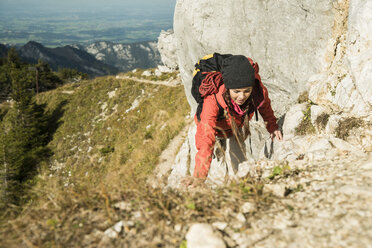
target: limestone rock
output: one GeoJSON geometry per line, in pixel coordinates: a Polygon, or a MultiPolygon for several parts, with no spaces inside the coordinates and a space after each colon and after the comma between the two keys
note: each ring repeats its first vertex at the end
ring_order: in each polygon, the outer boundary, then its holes
{"type": "MultiPolygon", "coordinates": [[[[316,3],[304,2],[299,5],[297,1],[271,0],[264,2],[258,0],[250,1],[239,0],[231,2],[204,0],[183,0],[177,1],[174,18],[174,32],[177,42],[177,56],[179,60],[179,65],[186,92],[190,92],[191,86],[191,74],[195,63],[206,54],[214,52],[250,55],[260,66],[260,73],[265,84],[277,86],[276,91],[279,97],[272,97],[273,106],[279,105],[281,100],[289,98],[293,100],[297,98],[298,93],[304,90],[309,77],[320,72],[325,65],[324,57],[326,53],[328,40],[331,39],[333,22],[332,5],[332,0],[323,0],[316,3]]],[[[194,111],[197,107],[189,93],[188,98],[194,111]]]]}
{"type": "Polygon", "coordinates": [[[159,77],[163,74],[162,73],[159,69],[155,69],[155,73],[154,71],[155,76],[159,77]]]}
{"type": "Polygon", "coordinates": [[[270,134],[268,133],[262,120],[256,121],[251,119],[250,126],[251,135],[249,139],[247,139],[245,143],[247,148],[248,153],[248,157],[251,157],[255,159],[258,159],[261,151],[267,141],[270,140],[270,134]]]}
{"type": "Polygon", "coordinates": [[[372,171],[372,157],[362,165],[361,164],[361,168],[365,170],[369,170],[372,171]]]}
{"type": "Polygon", "coordinates": [[[347,185],[340,188],[340,192],[341,192],[348,195],[359,195],[368,198],[372,197],[372,187],[370,187],[364,186],[366,187],[358,186],[360,187],[347,185]]]}
{"type": "MultiPolygon", "coordinates": [[[[330,136],[319,134],[321,135],[307,136],[296,136],[290,139],[279,142],[274,143],[272,159],[278,161],[285,161],[293,162],[299,160],[305,159],[309,161],[321,161],[325,159],[332,159],[336,156],[343,155],[351,153],[358,156],[362,156],[363,152],[357,147],[347,142],[337,138],[330,136]]],[[[265,158],[264,157],[263,152],[261,152],[261,159],[265,158]]]]}
{"type": "Polygon", "coordinates": [[[354,0],[350,2],[348,25],[348,43],[347,58],[350,63],[351,75],[355,81],[355,88],[356,94],[359,98],[353,101],[361,100],[355,104],[353,112],[358,115],[367,115],[371,113],[372,99],[372,48],[372,2],[367,0],[354,0]]]}
{"type": "Polygon", "coordinates": [[[327,112],[326,108],[322,106],[316,105],[312,105],[311,108],[311,121],[314,126],[317,126],[317,123],[316,122],[318,117],[322,115],[322,114],[326,114],[327,112]]]}
{"type": "Polygon", "coordinates": [[[338,1],[337,3],[339,12],[336,12],[336,17],[340,17],[337,24],[333,30],[333,37],[330,41],[334,56],[329,59],[329,66],[316,81],[316,83],[311,83],[310,92],[310,98],[314,103],[331,105],[335,110],[341,110],[352,114],[358,117],[364,117],[370,115],[372,108],[372,52],[371,45],[372,38],[371,34],[372,30],[372,2],[364,0],[354,0],[350,1],[338,1]]]}
{"type": "Polygon", "coordinates": [[[180,232],[182,229],[182,225],[180,224],[176,224],[174,227],[174,229],[176,232],[180,232]]]}
{"type": "MultiPolygon", "coordinates": [[[[172,50],[176,55],[182,81],[192,110],[191,115],[195,112],[197,106],[191,94],[192,73],[195,63],[206,54],[215,52],[248,55],[259,64],[262,81],[268,89],[272,107],[277,117],[285,114],[283,129],[284,142],[271,141],[261,117],[256,121],[251,121],[251,140],[246,140],[247,155],[254,160],[265,159],[294,162],[299,160],[318,161],[347,153],[355,153],[355,146],[364,151],[372,150],[370,135],[366,131],[359,137],[352,132],[347,140],[354,148],[345,149],[344,145],[337,141],[333,144],[332,139],[341,120],[348,116],[365,117],[371,115],[372,91],[372,57],[371,46],[372,42],[371,1],[365,0],[336,1],[322,0],[318,2],[286,0],[250,1],[238,0],[231,2],[204,0],[178,0],[176,6],[174,20],[174,31],[167,34],[176,48],[172,50]],[[307,104],[297,104],[292,106],[299,92],[309,90],[309,98],[316,104],[311,107],[312,124],[323,113],[330,114],[326,126],[316,129],[323,134],[296,138],[294,131],[303,119],[307,104]]],[[[192,175],[195,164],[195,126],[181,150],[184,157],[179,156],[169,181],[177,182],[176,177],[192,175]]],[[[234,177],[239,177],[258,172],[257,167],[252,170],[247,162],[234,177]]],[[[218,178],[223,178],[227,170],[215,170],[211,167],[210,173],[218,178]]]]}
{"type": "Polygon", "coordinates": [[[145,70],[142,74],[142,76],[151,76],[152,75],[150,71],[145,70]]]}
{"type": "Polygon", "coordinates": [[[213,225],[212,226],[222,231],[226,228],[228,224],[225,222],[215,222],[211,224],[213,225]]]}
{"type": "Polygon", "coordinates": [[[104,235],[110,238],[117,238],[118,236],[121,232],[124,226],[124,222],[123,221],[119,221],[119,222],[115,224],[115,225],[108,229],[104,232],[104,235]]]}
{"type": "Polygon", "coordinates": [[[199,248],[225,248],[226,246],[223,240],[215,234],[212,228],[209,224],[198,223],[191,225],[190,229],[186,235],[187,245],[188,247],[199,248]]]}
{"type": "Polygon", "coordinates": [[[337,115],[331,115],[329,118],[328,122],[326,126],[326,133],[329,134],[334,134],[336,130],[336,129],[339,125],[339,123],[342,118],[341,116],[337,115]]]}
{"type": "Polygon", "coordinates": [[[266,190],[273,193],[275,196],[279,197],[283,197],[285,192],[286,185],[282,184],[267,184],[266,186],[265,184],[264,190],[266,190]]]}
{"type": "Polygon", "coordinates": [[[168,30],[166,31],[162,30],[158,38],[158,49],[161,56],[161,59],[164,65],[169,68],[174,70],[178,68],[178,60],[176,50],[177,52],[177,44],[175,38],[175,36],[173,30],[168,30]]]}
{"type": "Polygon", "coordinates": [[[256,161],[253,159],[249,157],[247,157],[248,160],[243,162],[239,164],[238,168],[238,172],[236,173],[236,177],[239,178],[243,178],[247,176],[254,177],[252,178],[258,177],[258,176],[260,172],[260,167],[256,165],[256,161]]]}
{"type": "Polygon", "coordinates": [[[119,202],[118,202],[114,204],[114,207],[121,210],[125,211],[129,211],[132,210],[131,204],[127,202],[123,201],[119,202]]]}
{"type": "Polygon", "coordinates": [[[334,104],[340,107],[346,111],[349,112],[351,111],[356,103],[357,99],[356,91],[354,89],[353,91],[354,85],[354,83],[350,75],[347,75],[335,88],[335,90],[334,97],[331,92],[328,93],[327,98],[328,99],[334,104]]]}
{"type": "MultiPolygon", "coordinates": [[[[307,155],[310,159],[311,160],[323,160],[327,158],[327,152],[331,150],[332,149],[332,145],[327,138],[321,138],[319,139],[318,139],[310,145],[306,152],[306,157],[307,155]]],[[[331,156],[333,155],[335,154],[331,154],[331,156]]]]}
{"type": "Polygon", "coordinates": [[[233,220],[231,225],[234,229],[238,229],[242,228],[245,224],[246,223],[246,219],[244,215],[241,213],[239,213],[235,215],[235,219],[233,220]]]}
{"type": "Polygon", "coordinates": [[[194,159],[191,159],[191,162],[189,160],[189,154],[196,154],[196,151],[192,152],[191,149],[196,149],[194,143],[195,145],[195,141],[194,138],[196,130],[196,126],[194,125],[189,129],[188,134],[188,136],[182,145],[175,159],[175,162],[172,168],[171,174],[168,178],[168,186],[172,188],[176,188],[180,187],[180,181],[185,177],[189,175],[192,175],[193,171],[193,169],[189,168],[190,164],[194,159]]]}
{"type": "Polygon", "coordinates": [[[325,98],[329,91],[329,86],[324,82],[328,79],[328,75],[326,71],[314,75],[310,77],[308,83],[307,81],[308,89],[308,96],[311,101],[318,104],[327,104],[328,102],[325,98]]]}
{"type": "Polygon", "coordinates": [[[293,137],[295,133],[295,129],[298,127],[302,120],[304,116],[304,112],[306,109],[306,103],[301,103],[303,104],[297,104],[292,106],[286,114],[283,126],[283,137],[286,139],[290,137],[293,137]]]}
{"type": "Polygon", "coordinates": [[[172,69],[166,66],[158,65],[157,69],[162,73],[169,73],[173,71],[172,69]]]}
{"type": "Polygon", "coordinates": [[[256,207],[254,203],[249,202],[245,202],[242,206],[241,209],[242,213],[246,214],[252,212],[256,210],[256,207]]]}

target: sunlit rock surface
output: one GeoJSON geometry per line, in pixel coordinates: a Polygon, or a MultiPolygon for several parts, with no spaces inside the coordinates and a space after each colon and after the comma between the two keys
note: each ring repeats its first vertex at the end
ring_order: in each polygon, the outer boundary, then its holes
{"type": "MultiPolygon", "coordinates": [[[[370,133],[372,91],[372,63],[372,2],[365,0],[350,0],[338,1],[324,0],[315,2],[311,1],[249,1],[217,2],[209,0],[179,0],[176,5],[174,23],[174,34],[169,33],[176,44],[177,63],[180,70],[186,94],[193,112],[197,105],[191,95],[192,72],[195,64],[204,55],[215,52],[237,54],[241,54],[252,57],[254,61],[258,62],[263,83],[267,86],[273,109],[280,122],[284,135],[284,142],[271,141],[261,118],[258,122],[251,121],[252,139],[246,141],[248,155],[254,159],[289,160],[304,159],[310,161],[329,159],[340,154],[364,152],[371,150],[370,133]],[[361,127],[351,126],[344,141],[334,137],[339,134],[341,124],[353,117],[360,118],[361,127]],[[295,129],[307,118],[314,127],[315,135],[298,136],[295,129]],[[298,95],[304,91],[309,91],[309,101],[295,106],[298,95]],[[338,147],[345,142],[350,146],[338,147]]],[[[195,126],[192,127],[174,166],[174,169],[169,179],[169,185],[177,185],[175,178],[192,174],[194,166],[195,148],[195,126]],[[191,160],[181,159],[187,155],[191,160]]]]}

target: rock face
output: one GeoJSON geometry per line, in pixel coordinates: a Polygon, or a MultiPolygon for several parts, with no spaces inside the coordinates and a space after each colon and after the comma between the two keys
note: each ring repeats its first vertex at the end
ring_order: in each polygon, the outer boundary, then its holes
{"type": "MultiPolygon", "coordinates": [[[[237,54],[242,54],[250,57],[259,64],[262,81],[267,86],[273,109],[277,117],[281,117],[286,142],[279,145],[272,144],[261,120],[251,122],[252,142],[246,142],[248,152],[252,148],[252,158],[287,159],[292,160],[305,158],[309,160],[328,159],[343,152],[355,152],[356,148],[368,152],[372,146],[368,140],[371,136],[370,128],[372,108],[372,2],[367,0],[323,0],[319,1],[271,0],[264,1],[254,0],[250,1],[238,0],[231,2],[204,0],[177,0],[174,19],[174,34],[168,33],[167,39],[174,39],[176,43],[177,62],[181,75],[187,97],[193,112],[197,106],[191,94],[192,71],[196,62],[205,55],[213,52],[237,54]],[[349,126],[343,138],[355,147],[342,149],[333,143],[341,144],[338,139],[334,141],[334,136],[340,136],[343,131],[341,127],[356,116],[363,125],[349,126]],[[294,129],[308,118],[316,133],[313,138],[297,137],[294,129]],[[294,105],[299,93],[309,91],[309,101],[300,105],[294,105]]],[[[170,185],[177,186],[177,177],[192,174],[194,166],[195,148],[194,142],[195,127],[192,127],[179,155],[169,179],[170,185]]]]}
{"type": "Polygon", "coordinates": [[[283,133],[284,137],[293,137],[295,133],[295,129],[297,128],[299,124],[302,120],[304,116],[304,113],[303,113],[306,109],[306,104],[302,103],[304,104],[297,104],[291,107],[287,113],[286,114],[285,122],[283,126],[283,133]]]}
{"type": "MultiPolygon", "coordinates": [[[[252,57],[260,66],[260,73],[264,83],[268,86],[273,107],[277,114],[283,114],[297,97],[299,92],[306,90],[310,90],[310,99],[317,104],[331,104],[340,110],[347,111],[359,116],[366,116],[371,111],[372,95],[371,79],[372,75],[372,54],[371,50],[372,30],[372,2],[365,0],[347,0],[339,1],[325,0],[319,1],[315,4],[311,1],[279,1],[269,0],[264,2],[257,0],[249,1],[239,0],[232,3],[221,1],[217,3],[206,0],[199,1],[193,0],[179,0],[176,5],[174,23],[174,35],[170,32],[164,35],[168,41],[175,39],[176,47],[177,59],[172,59],[178,63],[188,99],[193,110],[197,109],[196,104],[190,93],[192,72],[194,64],[204,55],[215,52],[223,53],[242,54],[252,57]]],[[[173,57],[164,55],[169,61],[173,57]]]]}
{"type": "Polygon", "coordinates": [[[161,31],[160,35],[158,39],[158,49],[160,53],[162,63],[169,68],[173,69],[177,69],[178,67],[177,50],[177,46],[176,48],[177,43],[175,40],[174,32],[171,30],[167,30],[169,31],[161,31]]]}
{"type": "Polygon", "coordinates": [[[335,110],[348,112],[355,116],[364,117],[368,117],[372,110],[372,51],[371,47],[372,35],[372,2],[365,0],[353,0],[347,5],[348,2],[339,5],[339,11],[336,17],[338,23],[333,30],[333,37],[329,41],[329,46],[334,48],[334,53],[328,55],[329,65],[323,73],[314,76],[310,81],[310,98],[313,102],[326,105],[335,110]]]}
{"type": "MultiPolygon", "coordinates": [[[[186,92],[190,92],[192,67],[200,58],[209,53],[215,52],[224,53],[241,54],[249,56],[260,65],[260,73],[265,84],[269,86],[276,86],[275,93],[281,92],[275,97],[271,97],[275,111],[283,112],[283,105],[278,102],[288,98],[293,99],[297,98],[298,92],[303,91],[309,78],[327,66],[325,59],[328,41],[332,38],[332,29],[334,18],[332,0],[317,1],[315,5],[312,1],[293,1],[276,0],[262,1],[257,0],[249,1],[239,0],[231,2],[204,0],[200,1],[194,0],[179,0],[175,8],[174,31],[177,42],[177,50],[179,66],[185,85],[186,92]],[[278,104],[282,108],[275,108],[278,104]]],[[[195,110],[195,104],[192,98],[188,96],[189,102],[195,110]]]]}

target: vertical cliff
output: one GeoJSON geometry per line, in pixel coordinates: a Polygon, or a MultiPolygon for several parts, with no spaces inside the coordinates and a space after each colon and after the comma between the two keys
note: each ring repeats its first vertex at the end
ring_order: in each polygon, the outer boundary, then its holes
{"type": "MultiPolygon", "coordinates": [[[[196,108],[196,103],[190,93],[194,64],[204,55],[215,52],[222,53],[242,54],[250,57],[259,64],[261,77],[268,89],[274,111],[277,117],[283,117],[285,142],[274,146],[274,154],[270,159],[295,159],[304,151],[308,151],[312,143],[319,141],[319,135],[342,137],[347,141],[365,151],[371,150],[370,134],[369,130],[372,110],[372,52],[372,2],[367,0],[322,0],[318,1],[306,0],[236,0],[227,2],[207,0],[177,0],[174,19],[174,38],[178,65],[187,97],[193,112],[196,108]],[[310,93],[303,104],[297,105],[299,94],[306,91],[310,93]],[[349,138],[340,134],[343,132],[349,134],[350,129],[355,135],[349,138]],[[358,125],[347,125],[357,118],[358,125]]],[[[253,158],[257,159],[268,156],[268,134],[262,122],[251,121],[253,158]]],[[[187,159],[183,159],[188,153],[190,157],[189,172],[193,171],[195,150],[193,137],[196,129],[192,128],[186,141],[177,159],[176,166],[185,166],[187,159]]],[[[177,182],[175,174],[179,173],[174,170],[170,178],[170,182],[177,182]]],[[[309,155],[309,160],[313,159],[314,155],[309,155]]],[[[183,169],[183,175],[188,173],[183,169]]],[[[331,151],[328,158],[332,157],[331,151]]]]}
{"type": "Polygon", "coordinates": [[[372,2],[365,0],[351,0],[336,4],[335,15],[336,19],[332,31],[332,37],[329,41],[329,52],[326,58],[328,65],[326,69],[320,74],[316,75],[309,81],[310,97],[313,102],[320,104],[326,105],[333,110],[345,112],[355,116],[367,117],[371,115],[372,105],[372,11],[372,2]]]}
{"type": "MultiPolygon", "coordinates": [[[[191,72],[196,61],[204,55],[212,52],[242,54],[249,56],[259,63],[262,78],[265,84],[271,88],[274,109],[278,112],[283,113],[283,99],[286,105],[297,97],[298,93],[306,88],[306,83],[311,76],[322,71],[327,64],[325,60],[327,53],[327,45],[332,36],[332,28],[334,24],[334,11],[333,1],[329,0],[315,1],[300,1],[268,0],[264,1],[258,0],[249,1],[239,0],[226,2],[205,0],[200,1],[194,0],[179,0],[176,6],[174,22],[174,33],[177,39],[177,45],[178,61],[187,93],[191,86],[191,72]]],[[[195,102],[188,96],[190,103],[195,110],[195,102]]]]}

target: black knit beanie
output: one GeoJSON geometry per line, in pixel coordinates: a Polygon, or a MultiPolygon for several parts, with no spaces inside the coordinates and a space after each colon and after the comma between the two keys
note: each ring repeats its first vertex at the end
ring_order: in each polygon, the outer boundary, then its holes
{"type": "Polygon", "coordinates": [[[253,87],[255,83],[255,72],[252,66],[249,61],[245,56],[241,55],[234,55],[224,59],[222,65],[222,69],[221,69],[223,81],[227,89],[233,89],[249,87],[253,87]]]}

